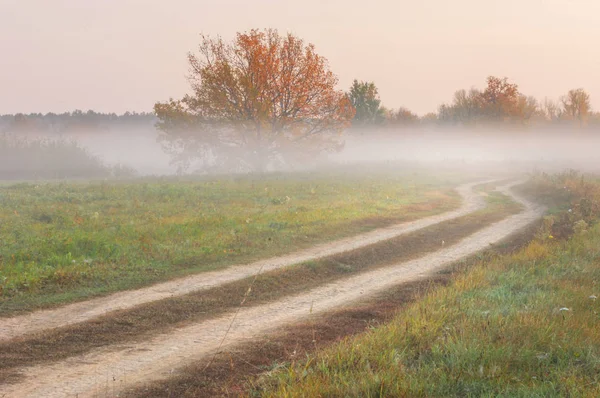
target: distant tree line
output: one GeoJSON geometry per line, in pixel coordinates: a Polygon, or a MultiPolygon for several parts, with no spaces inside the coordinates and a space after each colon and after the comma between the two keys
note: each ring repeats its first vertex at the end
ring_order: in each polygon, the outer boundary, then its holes
{"type": "MultiPolygon", "coordinates": [[[[383,106],[375,83],[355,80],[346,95],[355,112],[350,124],[351,130],[411,128],[422,126],[439,126],[480,127],[497,125],[523,127],[567,127],[585,129],[600,129],[600,112],[596,112],[592,109],[589,94],[582,88],[570,90],[557,100],[547,99],[539,100],[520,92],[518,86],[507,79],[489,76],[483,90],[477,88],[461,89],[455,92],[451,102],[440,105],[437,111],[420,116],[404,107],[392,109],[383,106]]],[[[151,112],[99,113],[92,110],[60,113],[42,113],[0,115],[0,133],[31,133],[54,134],[84,132],[98,132],[116,130],[122,128],[140,128],[153,129],[159,121],[158,127],[165,129],[165,108],[157,107],[157,113],[151,112]]]]}
{"type": "Polygon", "coordinates": [[[0,115],[0,133],[9,133],[13,134],[24,133],[34,133],[55,134],[75,132],[83,132],[90,131],[97,132],[114,130],[127,127],[153,127],[157,120],[154,113],[149,113],[126,112],[120,115],[113,113],[98,113],[91,110],[84,112],[80,110],[74,110],[76,111],[57,114],[53,113],[41,114],[41,113],[6,115],[0,115]]]}
{"type": "Polygon", "coordinates": [[[517,84],[511,83],[508,79],[489,76],[483,90],[472,88],[468,90],[463,89],[456,91],[450,103],[440,105],[437,111],[420,117],[406,108],[388,109],[381,105],[377,88],[373,82],[360,82],[355,80],[347,93],[348,98],[356,109],[356,113],[352,123],[352,130],[358,131],[368,128],[395,128],[425,126],[438,126],[483,127],[487,126],[520,127],[530,126],[535,127],[562,127],[600,129],[600,113],[592,110],[589,94],[581,88],[571,90],[557,100],[545,99],[541,101],[520,92],[517,84]]]}

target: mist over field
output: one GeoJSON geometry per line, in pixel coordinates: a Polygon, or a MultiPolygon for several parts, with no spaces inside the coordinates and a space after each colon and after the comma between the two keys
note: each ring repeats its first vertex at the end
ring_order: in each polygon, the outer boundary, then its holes
{"type": "MultiPolygon", "coordinates": [[[[536,169],[550,172],[570,168],[588,171],[600,171],[600,137],[591,137],[574,133],[554,133],[520,134],[512,132],[509,138],[501,132],[489,134],[480,134],[436,132],[412,133],[401,131],[395,136],[387,137],[363,135],[345,137],[345,147],[338,153],[330,154],[322,166],[329,164],[385,163],[394,162],[419,162],[428,164],[452,161],[475,167],[479,164],[491,165],[509,170],[527,172],[536,169]]],[[[177,167],[170,163],[170,158],[156,141],[156,133],[150,132],[142,134],[133,135],[114,133],[99,137],[93,135],[73,137],[80,144],[109,164],[122,164],[132,167],[141,175],[171,175],[177,173],[177,167]]],[[[310,169],[318,166],[306,165],[310,169]]]]}
{"type": "Polygon", "coordinates": [[[76,133],[65,135],[65,139],[74,141],[109,165],[125,165],[131,167],[140,175],[171,175],[177,173],[177,166],[172,165],[170,156],[166,153],[157,141],[158,133],[153,128],[146,131],[112,131],[100,134],[91,133],[85,134],[76,133]]]}
{"type": "MultiPolygon", "coordinates": [[[[571,168],[592,172],[600,170],[600,133],[580,132],[576,130],[554,131],[487,131],[476,132],[472,131],[443,130],[413,131],[404,129],[390,132],[372,131],[362,131],[358,134],[346,133],[343,138],[344,146],[339,152],[331,153],[319,163],[295,167],[295,169],[316,169],[330,165],[387,163],[402,162],[412,162],[433,165],[440,162],[451,162],[456,165],[463,163],[465,167],[490,167],[519,172],[529,172],[535,170],[553,172],[571,168]]],[[[100,134],[72,134],[64,137],[73,140],[110,165],[120,164],[130,166],[141,175],[176,175],[179,168],[171,163],[171,158],[163,149],[157,139],[159,133],[153,129],[142,132],[117,131],[100,134]]],[[[185,173],[192,173],[196,171],[192,165],[185,173]]]]}
{"type": "MultiPolygon", "coordinates": [[[[358,134],[349,131],[343,137],[343,147],[337,152],[329,153],[318,161],[291,167],[272,167],[267,171],[304,170],[317,170],[325,167],[353,164],[388,164],[392,167],[410,167],[408,163],[436,166],[451,163],[455,166],[492,168],[518,172],[529,172],[536,170],[552,172],[570,168],[591,172],[600,171],[600,135],[573,130],[561,131],[495,131],[425,130],[412,130],[402,129],[395,131],[362,131],[358,134]]],[[[134,170],[138,176],[162,176],[200,173],[205,174],[212,172],[196,168],[193,161],[184,171],[172,162],[172,158],[164,149],[158,140],[159,132],[153,128],[139,129],[98,132],[73,132],[66,134],[52,135],[29,134],[22,136],[28,139],[61,140],[75,143],[108,166],[126,166],[134,170]]]]}
{"type": "Polygon", "coordinates": [[[410,133],[401,130],[395,134],[383,136],[376,134],[372,136],[368,134],[347,137],[344,149],[339,153],[331,156],[332,161],[341,163],[399,161],[431,162],[450,161],[474,165],[479,163],[493,165],[513,170],[530,171],[535,168],[548,171],[555,171],[567,168],[581,168],[589,171],[600,170],[600,134],[590,135],[572,131],[543,132],[511,131],[506,132],[499,130],[476,133],[469,131],[434,131],[410,133]]]}

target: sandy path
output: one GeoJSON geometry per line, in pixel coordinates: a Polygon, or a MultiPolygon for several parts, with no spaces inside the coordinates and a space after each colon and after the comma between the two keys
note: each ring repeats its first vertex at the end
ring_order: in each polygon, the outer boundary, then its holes
{"type": "MultiPolygon", "coordinates": [[[[159,335],[141,344],[119,345],[94,351],[87,354],[49,365],[32,367],[23,370],[24,379],[18,384],[0,387],[0,396],[21,397],[60,397],[115,396],[123,388],[141,382],[167,377],[174,369],[215,352],[231,321],[232,314],[224,317],[184,327],[170,333],[159,335]]],[[[517,196],[511,195],[525,206],[524,211],[485,228],[456,244],[418,259],[379,269],[320,287],[294,296],[286,297],[276,302],[242,309],[229,333],[224,347],[255,338],[283,325],[317,313],[346,305],[368,294],[387,289],[397,284],[425,277],[432,272],[479,251],[521,229],[542,216],[545,209],[517,196]]]]}
{"type": "Polygon", "coordinates": [[[252,276],[260,271],[265,272],[295,264],[355,249],[405,234],[445,221],[465,215],[484,207],[485,204],[481,196],[473,192],[473,186],[490,182],[485,181],[459,186],[457,190],[463,200],[460,208],[441,214],[376,230],[363,234],[342,239],[283,256],[271,258],[248,264],[232,266],[222,270],[202,273],[139,289],[121,292],[104,297],[80,302],[49,310],[44,310],[10,318],[0,318],[0,341],[43,330],[83,322],[116,310],[132,308],[141,304],[210,288],[252,276]]]}

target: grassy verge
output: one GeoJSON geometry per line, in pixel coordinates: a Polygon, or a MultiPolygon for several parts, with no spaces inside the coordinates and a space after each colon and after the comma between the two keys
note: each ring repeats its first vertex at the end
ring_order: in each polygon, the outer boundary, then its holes
{"type": "MultiPolygon", "coordinates": [[[[152,335],[166,332],[171,328],[212,318],[239,307],[254,278],[249,278],[207,290],[145,304],[130,310],[121,311],[83,323],[42,332],[5,342],[0,344],[0,379],[7,380],[15,376],[11,369],[36,363],[53,361],[83,353],[95,348],[112,344],[143,340],[152,335]]],[[[478,230],[519,210],[519,206],[502,194],[492,192],[486,198],[489,207],[475,213],[420,230],[411,234],[381,242],[348,252],[266,273],[258,276],[244,305],[256,305],[314,288],[324,284],[393,263],[408,260],[439,249],[443,240],[449,245],[453,244],[478,230]]]]}
{"type": "Polygon", "coordinates": [[[21,311],[50,306],[91,296],[138,287],[171,278],[282,254],[334,239],[352,235],[395,223],[443,212],[458,206],[459,198],[450,188],[459,180],[456,176],[436,177],[426,173],[397,174],[357,171],[352,173],[294,174],[195,180],[141,180],[132,182],[27,184],[0,187],[0,317],[21,311]]]}
{"type": "Polygon", "coordinates": [[[252,393],[264,396],[382,397],[387,396],[590,396],[600,396],[600,331],[598,327],[600,308],[595,296],[600,296],[600,225],[593,226],[599,215],[600,189],[595,180],[567,173],[559,176],[537,176],[529,191],[551,195],[555,212],[547,217],[535,240],[518,252],[482,261],[456,277],[449,286],[435,290],[407,308],[388,324],[330,347],[288,366],[263,380],[252,393]]]}

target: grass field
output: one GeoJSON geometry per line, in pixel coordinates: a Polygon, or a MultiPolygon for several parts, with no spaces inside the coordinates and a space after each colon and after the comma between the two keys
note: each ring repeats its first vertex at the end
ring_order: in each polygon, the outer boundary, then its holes
{"type": "Polygon", "coordinates": [[[359,336],[342,342],[286,367],[261,381],[254,390],[255,395],[284,397],[290,396],[339,397],[437,396],[490,396],[523,397],[573,396],[600,397],[600,302],[596,297],[600,297],[600,227],[597,223],[600,212],[600,186],[597,181],[572,173],[557,176],[538,176],[528,189],[547,199],[553,213],[546,218],[535,240],[518,252],[478,263],[455,278],[449,286],[434,290],[402,312],[390,323],[359,336]]]}
{"type": "Polygon", "coordinates": [[[273,301],[336,281],[340,282],[351,276],[399,262],[403,262],[439,249],[442,239],[450,246],[480,229],[519,211],[520,206],[501,193],[491,192],[486,196],[487,207],[473,213],[406,235],[394,238],[351,251],[265,273],[202,291],[149,303],[130,310],[124,310],[98,318],[93,321],[36,333],[28,338],[0,343],[0,382],[12,378],[12,368],[56,360],[87,352],[94,348],[116,343],[122,344],[145,339],[154,333],[167,333],[174,327],[181,327],[191,322],[198,322],[220,316],[239,307],[240,302],[244,301],[246,306],[258,305],[273,301]],[[246,293],[252,284],[251,294],[246,293]]]}
{"type": "Polygon", "coordinates": [[[351,235],[394,223],[442,212],[458,206],[458,197],[451,189],[460,179],[455,176],[434,177],[425,172],[399,174],[355,171],[351,173],[302,174],[187,180],[140,180],[127,182],[53,183],[25,183],[0,187],[0,241],[0,315],[47,306],[109,292],[137,287],[161,280],[289,252],[317,243],[351,235]]]}

